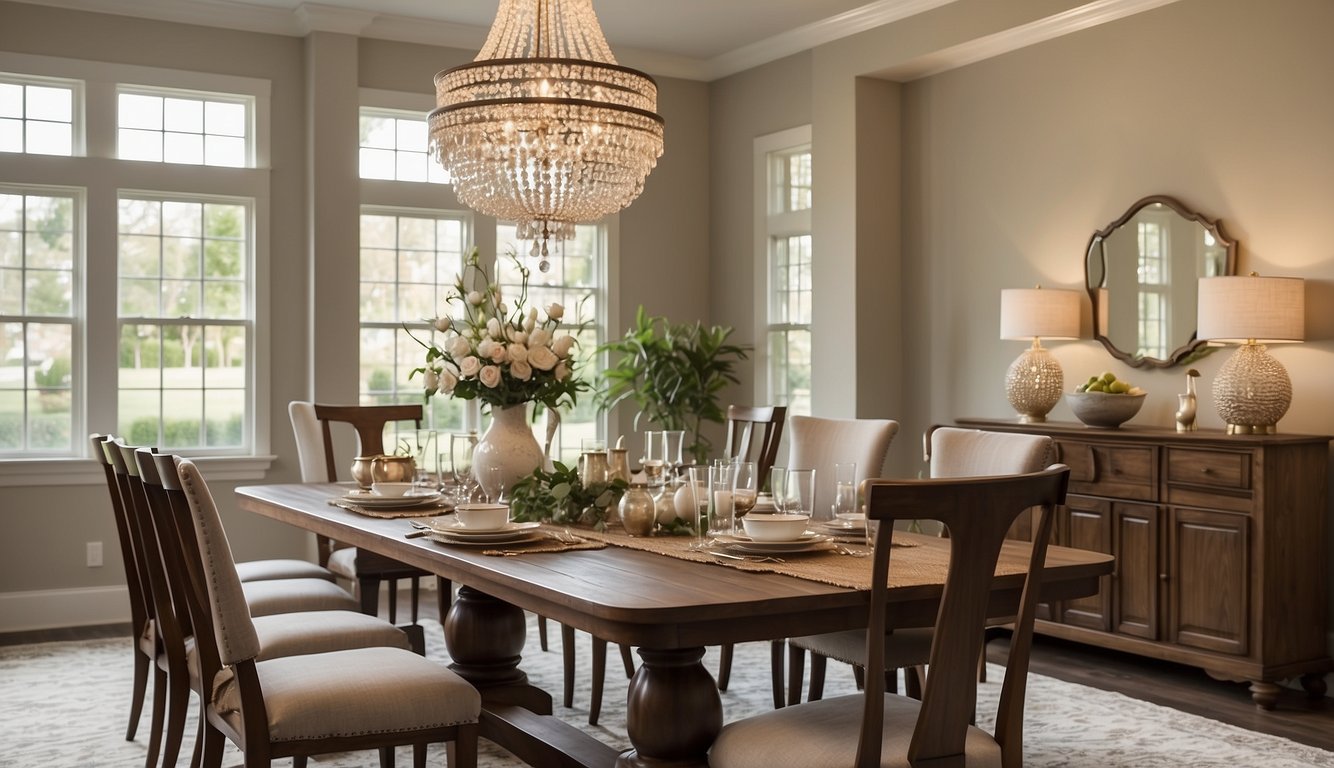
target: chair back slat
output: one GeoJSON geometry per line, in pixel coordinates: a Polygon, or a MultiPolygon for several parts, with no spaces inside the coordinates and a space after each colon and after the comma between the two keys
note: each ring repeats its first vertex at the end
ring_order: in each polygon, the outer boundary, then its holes
{"type": "MultiPolygon", "coordinates": [[[[893,521],[929,519],[941,522],[950,533],[950,562],[937,616],[930,658],[930,675],[907,756],[913,765],[933,760],[961,759],[968,727],[975,708],[977,688],[975,663],[980,651],[996,564],[1009,527],[1021,513],[1036,506],[1040,509],[1013,640],[1027,650],[1054,508],[1065,501],[1069,469],[1059,464],[1040,472],[1010,476],[915,480],[866,480],[862,485],[868,519],[881,522],[875,542],[870,616],[868,621],[865,701],[857,764],[861,768],[880,765],[884,699],[884,649],[893,521]]],[[[1009,707],[1022,707],[1023,682],[1011,678],[1026,675],[1026,659],[1013,658],[1017,665],[1007,668],[1003,690],[1010,690],[1009,707]]],[[[1011,712],[997,736],[1003,750],[1021,739],[1021,720],[1011,712]]]]}
{"type": "Polygon", "coordinates": [[[740,456],[756,462],[757,488],[763,489],[766,485],[777,454],[786,418],[786,406],[751,406],[729,405],[727,415],[727,430],[725,444],[725,455],[730,458],[740,456]],[[755,445],[756,432],[759,432],[758,451],[755,445]]]}
{"type": "Polygon", "coordinates": [[[194,532],[201,554],[219,658],[223,664],[230,665],[255,658],[260,650],[259,642],[221,520],[209,489],[195,464],[186,458],[177,461],[177,471],[191,515],[194,532]]]}
{"type": "Polygon", "coordinates": [[[330,425],[335,422],[347,423],[353,427],[358,437],[358,456],[384,454],[383,436],[386,424],[396,421],[413,421],[419,427],[423,416],[423,408],[420,404],[408,405],[345,406],[341,405],[313,404],[315,416],[320,425],[328,482],[335,482],[337,475],[332,436],[330,425]]]}
{"type": "Polygon", "coordinates": [[[171,507],[155,459],[155,452],[148,448],[140,448],[133,452],[147,507],[153,526],[172,603],[177,630],[182,637],[188,637],[193,633],[188,595],[190,583],[180,539],[178,522],[171,507]]]}

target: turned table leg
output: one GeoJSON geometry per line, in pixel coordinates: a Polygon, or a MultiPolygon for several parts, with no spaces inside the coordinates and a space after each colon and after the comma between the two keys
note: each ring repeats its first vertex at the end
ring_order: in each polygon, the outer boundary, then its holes
{"type": "Polygon", "coordinates": [[[453,662],[449,667],[478,688],[485,703],[515,704],[538,714],[552,714],[551,695],[528,684],[527,675],[518,667],[526,635],[525,615],[521,609],[467,586],[461,586],[444,622],[445,641],[453,662]]]}
{"type": "Polygon", "coordinates": [[[627,732],[634,749],[621,754],[616,763],[619,768],[640,768],[665,765],[690,766],[706,766],[708,751],[722,727],[722,705],[715,681],[701,663],[704,653],[704,647],[671,650],[639,649],[643,663],[631,680],[627,700],[627,732]]]}

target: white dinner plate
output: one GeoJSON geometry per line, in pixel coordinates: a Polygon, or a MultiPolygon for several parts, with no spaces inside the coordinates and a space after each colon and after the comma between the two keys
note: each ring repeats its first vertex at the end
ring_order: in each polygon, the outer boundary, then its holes
{"type": "Polygon", "coordinates": [[[723,549],[749,553],[764,553],[762,554],[801,552],[821,548],[832,538],[828,535],[807,531],[800,538],[790,541],[756,541],[743,534],[734,536],[720,535],[715,537],[716,544],[723,549]]]}
{"type": "Polygon", "coordinates": [[[532,531],[541,526],[539,522],[509,522],[502,528],[490,530],[482,530],[463,527],[454,516],[445,516],[427,521],[435,531],[452,535],[472,537],[510,534],[521,531],[532,531]]]}
{"type": "Polygon", "coordinates": [[[360,490],[350,491],[342,497],[344,501],[368,508],[392,508],[422,506],[439,501],[442,497],[439,491],[425,489],[411,491],[401,496],[383,496],[360,490]]]}
{"type": "Polygon", "coordinates": [[[838,536],[864,536],[866,532],[866,528],[865,517],[860,519],[843,521],[838,519],[821,522],[819,526],[823,532],[838,536]]]}
{"type": "Polygon", "coordinates": [[[468,546],[488,546],[526,542],[540,538],[542,535],[539,531],[531,529],[520,530],[495,533],[471,535],[458,535],[452,532],[434,531],[427,532],[427,537],[439,543],[468,546]]]}

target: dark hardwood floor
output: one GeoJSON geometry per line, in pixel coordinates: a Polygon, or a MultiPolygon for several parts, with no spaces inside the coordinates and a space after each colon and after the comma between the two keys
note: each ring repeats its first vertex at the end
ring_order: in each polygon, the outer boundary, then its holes
{"type": "MultiPolygon", "coordinates": [[[[1038,637],[1035,641],[1030,670],[1038,674],[1114,692],[1251,730],[1285,738],[1334,752],[1334,698],[1311,699],[1300,689],[1283,689],[1275,711],[1263,712],[1252,703],[1247,684],[1217,681],[1196,668],[1100,649],[1052,638],[1038,637]]],[[[130,633],[129,623],[0,634],[0,646],[32,643],[126,636],[130,633]]],[[[1003,663],[1009,640],[1002,636],[988,644],[988,658],[995,663],[1003,663]]],[[[433,594],[423,589],[419,615],[425,618],[439,619],[433,594]]],[[[401,621],[411,615],[406,589],[400,590],[398,615],[401,621]]],[[[831,665],[830,674],[839,674],[831,665]]],[[[386,611],[382,600],[382,616],[386,611]]]]}

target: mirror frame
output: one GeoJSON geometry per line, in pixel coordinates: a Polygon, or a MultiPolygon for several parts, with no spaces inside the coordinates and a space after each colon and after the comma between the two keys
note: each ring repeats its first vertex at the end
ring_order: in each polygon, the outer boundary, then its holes
{"type": "MultiPolygon", "coordinates": [[[[1091,285],[1089,265],[1094,255],[1094,248],[1135,217],[1142,209],[1155,204],[1162,204],[1187,220],[1202,225],[1226,250],[1226,262],[1223,275],[1236,275],[1237,241],[1225,234],[1220,220],[1214,220],[1188,208],[1175,198],[1165,195],[1151,195],[1136,201],[1122,216],[1105,227],[1094,232],[1085,251],[1084,265],[1086,290],[1091,300],[1093,336],[1116,358],[1135,368],[1144,367],[1166,368],[1181,364],[1193,355],[1207,353],[1206,343],[1197,338],[1197,332],[1193,331],[1187,343],[1176,349],[1165,359],[1136,356],[1120,349],[1108,338],[1099,331],[1097,319],[1099,315],[1098,291],[1091,285]]],[[[1104,253],[1102,268],[1104,277],[1107,272],[1104,253]]]]}

